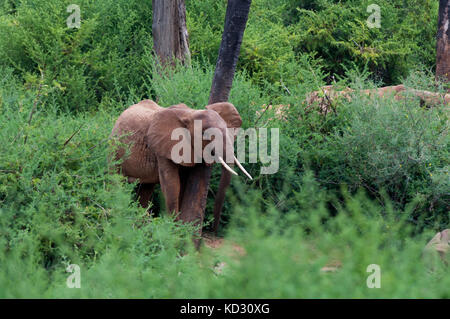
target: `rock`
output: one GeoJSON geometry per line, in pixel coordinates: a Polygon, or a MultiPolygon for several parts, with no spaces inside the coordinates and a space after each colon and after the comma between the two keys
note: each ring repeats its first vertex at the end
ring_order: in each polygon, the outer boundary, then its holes
{"type": "Polygon", "coordinates": [[[448,266],[450,247],[450,229],[445,230],[440,232],[435,235],[428,243],[424,249],[424,253],[423,254],[425,258],[429,260],[433,258],[433,255],[438,254],[442,261],[448,266]]]}

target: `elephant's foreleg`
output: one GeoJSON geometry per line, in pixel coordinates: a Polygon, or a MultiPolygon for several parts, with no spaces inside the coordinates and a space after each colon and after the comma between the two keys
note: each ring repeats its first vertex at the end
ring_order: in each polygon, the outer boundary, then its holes
{"type": "Polygon", "coordinates": [[[162,157],[158,159],[158,165],[159,177],[161,188],[165,198],[166,208],[169,213],[178,213],[180,210],[179,200],[180,194],[180,183],[179,170],[177,165],[171,161],[162,157]]]}

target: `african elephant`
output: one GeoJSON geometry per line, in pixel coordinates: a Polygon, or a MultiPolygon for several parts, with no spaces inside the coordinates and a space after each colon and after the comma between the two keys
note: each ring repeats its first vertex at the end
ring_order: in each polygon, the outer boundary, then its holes
{"type": "MultiPolygon", "coordinates": [[[[231,103],[217,103],[209,105],[203,110],[195,110],[188,107],[183,103],[165,108],[159,106],[151,100],[144,100],[126,109],[119,117],[116,122],[111,135],[117,137],[126,145],[130,145],[130,154],[125,156],[125,147],[118,146],[115,153],[116,160],[123,159],[119,168],[122,174],[127,177],[129,182],[133,182],[137,180],[140,184],[138,194],[140,203],[143,207],[147,207],[151,195],[156,184],[160,183],[165,199],[167,211],[177,213],[177,218],[185,222],[192,222],[196,225],[202,225],[211,170],[210,166],[215,162],[220,162],[226,171],[237,175],[227,164],[235,163],[250,179],[251,177],[237,160],[233,151],[234,136],[228,132],[227,128],[239,128],[243,122],[236,108],[231,103]],[[203,135],[210,128],[216,130],[219,134],[212,139],[222,138],[222,151],[214,149],[211,152],[213,161],[204,159],[204,151],[210,141],[202,139],[200,143],[201,153],[195,151],[195,133],[203,135]],[[180,141],[172,136],[174,129],[185,129],[186,135],[192,137],[189,146],[192,151],[184,149],[179,153],[186,156],[181,160],[173,157],[172,150],[180,141]],[[227,154],[227,150],[231,155],[225,159],[218,154],[227,154]],[[197,123],[201,123],[201,131],[195,131],[197,123]]],[[[222,206],[226,188],[228,184],[221,181],[217,195],[214,215],[216,227],[220,214],[216,208],[222,206]]]]}

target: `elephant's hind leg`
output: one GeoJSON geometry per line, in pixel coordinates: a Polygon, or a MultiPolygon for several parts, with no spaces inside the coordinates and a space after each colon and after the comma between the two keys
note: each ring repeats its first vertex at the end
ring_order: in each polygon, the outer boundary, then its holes
{"type": "Polygon", "coordinates": [[[155,187],[155,184],[143,183],[144,184],[139,184],[137,187],[137,193],[141,207],[148,208],[150,199],[152,194],[155,187]]]}

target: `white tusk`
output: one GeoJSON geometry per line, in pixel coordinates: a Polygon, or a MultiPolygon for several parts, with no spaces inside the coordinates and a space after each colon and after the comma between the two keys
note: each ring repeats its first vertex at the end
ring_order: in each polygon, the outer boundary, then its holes
{"type": "Polygon", "coordinates": [[[247,172],[235,156],[234,155],[234,160],[237,165],[242,172],[251,180],[253,180],[252,176],[247,172]]]}
{"type": "Polygon", "coordinates": [[[224,167],[226,169],[231,173],[235,175],[239,175],[237,173],[228,166],[222,158],[223,157],[218,156],[218,158],[220,162],[224,167]]]}

